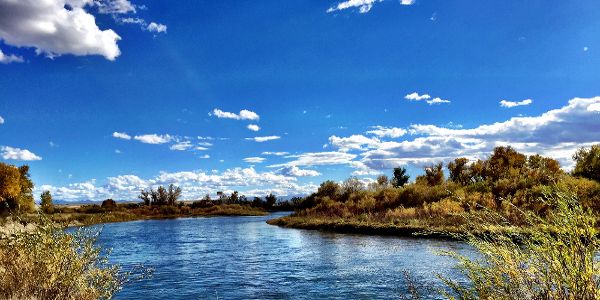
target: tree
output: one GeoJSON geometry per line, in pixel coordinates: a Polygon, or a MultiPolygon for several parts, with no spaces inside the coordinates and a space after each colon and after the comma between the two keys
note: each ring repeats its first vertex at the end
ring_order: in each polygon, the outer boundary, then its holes
{"type": "Polygon", "coordinates": [[[35,206],[33,194],[33,183],[30,178],[29,167],[26,165],[19,167],[3,163],[0,163],[0,210],[7,208],[16,210],[20,212],[24,212],[33,211],[35,206]]]}
{"type": "Polygon", "coordinates": [[[449,180],[458,183],[462,185],[468,185],[471,181],[471,175],[469,171],[468,164],[469,160],[466,158],[458,158],[453,161],[448,163],[447,167],[449,171],[449,180]]]}
{"type": "Polygon", "coordinates": [[[269,195],[265,197],[267,206],[268,208],[272,208],[275,204],[277,200],[276,196],[274,194],[270,193],[269,195]]]}
{"type": "Polygon", "coordinates": [[[117,207],[117,202],[112,199],[106,199],[101,203],[101,207],[107,209],[112,209],[117,207]]]}
{"type": "Polygon", "coordinates": [[[408,181],[410,177],[410,176],[406,174],[407,170],[403,167],[398,167],[394,168],[393,173],[392,185],[397,188],[399,187],[403,187],[408,181]]]}
{"type": "Polygon", "coordinates": [[[9,199],[16,199],[20,194],[21,189],[20,184],[20,173],[18,168],[12,165],[6,164],[0,162],[0,210],[5,208],[9,208],[9,199]]]}
{"type": "Polygon", "coordinates": [[[48,214],[53,212],[53,202],[52,197],[50,191],[43,191],[40,197],[41,201],[41,208],[44,213],[48,213],[48,214]]]}
{"type": "Polygon", "coordinates": [[[357,177],[353,176],[345,180],[342,184],[342,190],[343,194],[347,196],[351,194],[353,194],[360,191],[364,189],[364,184],[357,177]]]}
{"type": "Polygon", "coordinates": [[[150,192],[149,192],[145,190],[141,190],[141,194],[137,197],[139,198],[143,201],[145,205],[150,205],[151,203],[151,199],[150,192]]]}
{"type": "Polygon", "coordinates": [[[493,182],[496,182],[501,179],[506,178],[514,178],[523,174],[523,170],[526,165],[527,157],[513,149],[513,148],[509,146],[507,147],[496,147],[491,157],[485,163],[484,175],[493,182]]]}
{"type": "Polygon", "coordinates": [[[443,163],[439,162],[441,163],[431,165],[424,168],[425,174],[416,178],[418,182],[422,182],[424,181],[427,185],[432,186],[440,185],[444,182],[443,163]]]}
{"type": "Polygon", "coordinates": [[[170,184],[168,188],[167,195],[167,201],[168,205],[176,205],[176,203],[180,197],[182,193],[182,189],[179,187],[177,187],[172,184],[170,184]]]}
{"type": "Polygon", "coordinates": [[[378,186],[383,188],[388,187],[388,186],[390,182],[388,176],[384,175],[381,175],[377,177],[376,181],[378,186]]]}
{"type": "Polygon", "coordinates": [[[339,184],[333,181],[329,180],[322,182],[316,193],[319,197],[323,197],[327,196],[331,199],[336,199],[340,192],[340,188],[339,184]]]}
{"type": "Polygon", "coordinates": [[[591,146],[590,148],[581,148],[572,156],[576,163],[575,167],[573,171],[573,175],[582,177],[594,180],[600,182],[600,144],[591,146]]]}

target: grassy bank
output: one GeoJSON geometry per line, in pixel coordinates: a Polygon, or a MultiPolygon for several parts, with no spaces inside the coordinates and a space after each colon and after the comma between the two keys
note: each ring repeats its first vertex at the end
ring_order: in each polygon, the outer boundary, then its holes
{"type": "MultiPolygon", "coordinates": [[[[411,183],[402,168],[394,169],[394,177],[390,179],[381,175],[376,181],[368,182],[352,177],[341,183],[330,181],[323,182],[317,191],[297,203],[298,209],[292,215],[268,221],[269,224],[284,227],[354,233],[406,236],[421,233],[426,236],[439,236],[463,232],[468,220],[479,217],[485,211],[493,211],[502,216],[503,222],[512,224],[511,230],[536,231],[535,225],[525,224],[522,217],[524,210],[543,218],[551,212],[553,208],[544,197],[558,190],[572,192],[582,206],[592,211],[595,216],[600,217],[600,183],[587,173],[565,173],[556,160],[536,155],[526,156],[509,147],[497,147],[488,159],[471,162],[464,158],[455,159],[446,165],[449,176],[444,175],[444,167],[441,163],[425,167],[424,174],[411,183]]],[[[587,162],[576,157],[576,169],[589,169],[584,166],[587,162]]],[[[600,156],[600,147],[598,147],[594,155],[600,156]]],[[[498,228],[507,229],[499,224],[498,228]]],[[[489,228],[491,232],[497,229],[489,228]]]]}
{"type": "MultiPolygon", "coordinates": [[[[236,204],[226,204],[216,205],[208,207],[194,208],[188,205],[155,207],[134,205],[130,204],[119,204],[115,207],[111,208],[103,208],[98,205],[86,205],[78,207],[66,206],[56,206],[53,213],[45,214],[45,218],[52,222],[65,226],[80,226],[107,223],[131,221],[138,220],[161,219],[192,217],[225,216],[260,216],[268,214],[265,209],[236,204]]],[[[21,214],[18,218],[24,223],[35,223],[39,222],[40,215],[35,213],[30,213],[26,214],[21,214]]]]}

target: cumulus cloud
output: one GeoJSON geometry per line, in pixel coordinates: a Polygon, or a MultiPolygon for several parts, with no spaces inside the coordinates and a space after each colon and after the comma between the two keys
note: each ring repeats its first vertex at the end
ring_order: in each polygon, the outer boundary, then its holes
{"type": "Polygon", "coordinates": [[[4,54],[0,48],[0,63],[3,64],[16,63],[20,63],[24,62],[24,60],[21,56],[17,56],[13,54],[4,54]]]}
{"type": "Polygon", "coordinates": [[[173,137],[167,134],[165,135],[150,134],[147,134],[143,135],[139,135],[134,137],[134,139],[147,144],[162,144],[167,143],[173,140],[173,137]]]}
{"type": "Polygon", "coordinates": [[[473,159],[482,158],[489,154],[495,146],[509,145],[522,152],[530,154],[537,153],[557,158],[566,169],[570,168],[573,164],[571,156],[579,147],[588,146],[600,142],[600,135],[596,129],[600,127],[600,120],[597,113],[589,109],[600,105],[600,97],[593,98],[575,98],[569,101],[567,106],[557,109],[551,110],[538,116],[526,117],[515,117],[503,122],[481,125],[471,129],[460,129],[446,128],[433,125],[423,125],[419,124],[411,125],[409,132],[417,137],[412,140],[382,143],[373,149],[363,152],[361,161],[371,168],[376,169],[384,169],[403,164],[409,164],[422,165],[437,161],[445,161],[462,156],[473,159]]]}
{"type": "Polygon", "coordinates": [[[501,107],[510,108],[518,106],[524,106],[529,105],[533,103],[533,100],[529,99],[527,99],[520,101],[516,102],[504,100],[502,100],[499,102],[501,107]]]}
{"type": "Polygon", "coordinates": [[[280,169],[276,172],[285,176],[301,177],[305,177],[310,176],[310,177],[319,176],[322,174],[315,170],[301,169],[296,166],[288,166],[280,169]]]}
{"type": "Polygon", "coordinates": [[[329,138],[329,142],[332,146],[337,147],[341,151],[346,152],[352,150],[365,150],[369,148],[377,146],[381,142],[376,138],[371,138],[361,135],[354,135],[347,137],[338,137],[334,135],[329,138]]]}
{"type": "Polygon", "coordinates": [[[163,24],[152,22],[147,25],[146,30],[157,33],[166,33],[167,31],[167,26],[163,24]]]}
{"type": "Polygon", "coordinates": [[[339,11],[351,8],[358,8],[360,13],[366,13],[370,11],[374,3],[378,2],[382,2],[384,0],[346,0],[348,1],[341,2],[334,6],[329,8],[327,11],[329,13],[337,11],[339,11]]]}
{"type": "Polygon", "coordinates": [[[257,142],[263,142],[280,139],[282,137],[278,136],[260,136],[262,137],[258,137],[246,138],[246,140],[251,140],[257,142]]]}
{"type": "Polygon", "coordinates": [[[255,132],[260,130],[260,127],[258,125],[254,124],[251,124],[247,125],[247,128],[252,131],[256,131],[255,132]]]}
{"type": "Polygon", "coordinates": [[[237,120],[259,120],[259,115],[252,111],[244,109],[239,112],[239,114],[223,111],[219,109],[215,108],[212,112],[209,113],[209,116],[214,116],[218,118],[232,119],[237,120]]]}
{"type": "Polygon", "coordinates": [[[418,101],[430,99],[432,97],[428,94],[424,94],[422,95],[418,94],[420,93],[414,92],[410,94],[407,94],[404,98],[407,100],[414,101],[418,101]]]}
{"type": "Polygon", "coordinates": [[[96,23],[95,17],[85,10],[85,6],[93,4],[92,0],[46,0],[42,1],[36,0],[0,0],[0,39],[7,44],[18,47],[34,47],[37,53],[53,57],[65,54],[70,54],[79,56],[88,55],[100,55],[109,60],[113,60],[121,54],[117,43],[121,38],[111,29],[101,30],[96,23]]]}
{"type": "Polygon", "coordinates": [[[243,160],[248,163],[261,163],[265,161],[267,159],[260,157],[246,157],[248,158],[244,158],[243,160]]]}
{"type": "Polygon", "coordinates": [[[103,14],[124,14],[132,12],[135,13],[136,11],[136,6],[127,0],[94,0],[92,3],[98,7],[98,11],[103,14]]]}
{"type": "Polygon", "coordinates": [[[381,138],[387,137],[394,138],[398,138],[405,135],[407,132],[407,130],[402,128],[393,127],[373,126],[373,129],[366,132],[366,133],[371,134],[377,136],[381,138]]]}
{"type": "Polygon", "coordinates": [[[8,160],[32,161],[41,160],[41,157],[26,149],[23,149],[6,146],[0,146],[0,155],[3,159],[8,160]]]}
{"type": "Polygon", "coordinates": [[[159,185],[174,184],[183,188],[183,199],[188,200],[199,199],[206,194],[216,196],[217,191],[223,191],[230,194],[234,189],[247,196],[263,196],[272,192],[278,196],[305,195],[316,190],[317,186],[313,184],[299,185],[295,176],[288,176],[274,172],[259,172],[252,168],[234,168],[219,172],[191,171],[172,172],[163,172],[151,178],[146,179],[133,175],[121,175],[107,178],[105,184],[100,184],[94,179],[78,183],[74,183],[64,186],[41,185],[36,191],[50,190],[55,199],[75,201],[93,200],[97,201],[109,198],[120,200],[135,200],[140,190],[150,187],[155,188],[159,185]]]}
{"type": "Polygon", "coordinates": [[[0,117],[0,124],[4,124],[5,123],[5,119],[1,116],[0,117]]]}
{"type": "Polygon", "coordinates": [[[129,140],[131,139],[131,136],[126,133],[120,132],[113,132],[112,136],[115,138],[129,140]]]}

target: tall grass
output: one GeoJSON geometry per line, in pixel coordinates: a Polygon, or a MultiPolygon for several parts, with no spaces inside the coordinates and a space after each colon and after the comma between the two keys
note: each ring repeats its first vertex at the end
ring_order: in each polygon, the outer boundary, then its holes
{"type": "Polygon", "coordinates": [[[445,294],[450,299],[600,299],[599,272],[598,263],[595,259],[600,244],[596,227],[596,219],[590,209],[584,208],[573,194],[561,191],[557,191],[543,199],[551,209],[544,216],[521,210],[522,221],[528,224],[529,231],[517,231],[511,222],[497,213],[490,211],[470,220],[463,236],[479,253],[478,258],[471,258],[454,253],[445,253],[459,260],[458,268],[468,281],[463,282],[442,278],[447,287],[445,294]]]}
{"type": "Polygon", "coordinates": [[[110,265],[101,248],[96,246],[98,232],[90,229],[82,229],[69,233],[47,221],[37,224],[32,230],[16,229],[12,230],[0,240],[0,299],[109,299],[119,290],[126,279],[126,274],[121,273],[118,266],[110,265]]]}

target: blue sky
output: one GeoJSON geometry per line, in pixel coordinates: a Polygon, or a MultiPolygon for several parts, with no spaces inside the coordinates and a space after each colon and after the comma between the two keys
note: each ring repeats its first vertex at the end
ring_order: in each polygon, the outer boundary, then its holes
{"type": "Polygon", "coordinates": [[[342,180],[353,174],[366,181],[397,166],[406,166],[414,179],[423,165],[460,156],[473,159],[485,157],[495,146],[509,144],[523,152],[544,154],[559,159],[567,170],[571,165],[570,157],[576,148],[600,142],[600,1],[464,1],[394,0],[312,1],[308,0],[264,1],[22,0],[0,0],[0,159],[11,164],[30,164],[37,190],[50,189],[59,200],[133,199],[142,187],[172,183],[183,186],[187,199],[222,190],[238,190],[248,195],[292,195],[309,193],[325,179],[342,180]]]}

